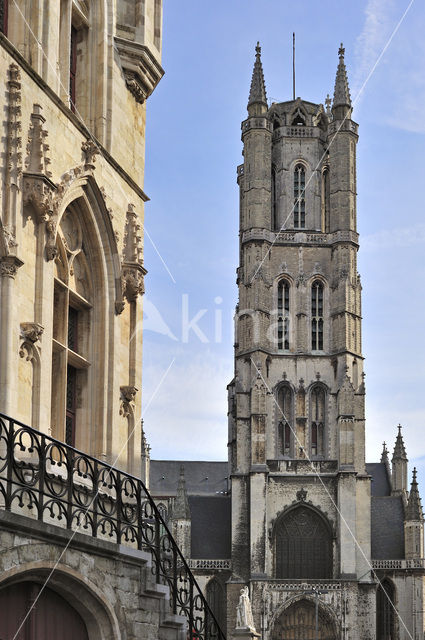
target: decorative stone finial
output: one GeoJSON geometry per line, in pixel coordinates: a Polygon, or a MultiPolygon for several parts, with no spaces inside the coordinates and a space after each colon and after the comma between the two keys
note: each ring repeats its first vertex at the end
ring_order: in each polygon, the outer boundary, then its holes
{"type": "Polygon", "coordinates": [[[333,116],[342,119],[346,117],[352,105],[351,100],[346,69],[344,59],[345,50],[341,42],[341,45],[338,52],[339,56],[339,62],[336,75],[332,110],[333,116]]]}
{"type": "Polygon", "coordinates": [[[397,460],[407,460],[407,456],[401,431],[402,428],[400,423],[398,426],[398,433],[396,439],[392,460],[392,461],[397,460]]]}
{"type": "Polygon", "coordinates": [[[406,512],[405,520],[412,521],[423,521],[423,512],[421,503],[421,499],[419,493],[417,479],[417,472],[416,467],[413,470],[413,474],[411,486],[406,512]]]}
{"type": "Polygon", "coordinates": [[[344,57],[345,53],[345,48],[343,47],[343,43],[341,43],[338,52],[339,57],[344,57]]]}
{"type": "Polygon", "coordinates": [[[248,111],[249,115],[261,115],[267,111],[267,101],[265,84],[261,58],[261,48],[259,42],[257,42],[256,51],[256,57],[254,65],[250,90],[248,105],[248,111]]]}
{"type": "Polygon", "coordinates": [[[172,512],[172,520],[182,519],[186,520],[190,519],[190,512],[185,481],[185,470],[184,465],[180,465],[180,473],[176,496],[173,507],[172,512]]]}

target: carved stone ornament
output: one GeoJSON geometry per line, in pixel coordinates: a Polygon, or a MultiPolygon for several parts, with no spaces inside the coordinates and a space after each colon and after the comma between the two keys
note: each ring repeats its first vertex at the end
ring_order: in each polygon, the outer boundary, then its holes
{"type": "Polygon", "coordinates": [[[44,331],[44,327],[37,323],[33,322],[20,323],[21,332],[22,336],[27,340],[31,341],[33,343],[37,342],[40,338],[44,331]]]}
{"type": "Polygon", "coordinates": [[[304,273],[300,273],[297,278],[296,283],[297,288],[301,287],[299,286],[303,286],[306,284],[307,278],[305,274],[304,273]]]}
{"type": "Polygon", "coordinates": [[[147,272],[141,265],[136,264],[130,265],[123,265],[123,274],[122,278],[123,282],[123,292],[129,303],[137,300],[138,295],[142,295],[145,293],[144,278],[147,272]]]}
{"type": "Polygon", "coordinates": [[[19,353],[20,357],[23,358],[25,357],[27,361],[31,361],[35,356],[36,350],[35,344],[40,338],[44,330],[44,327],[37,323],[31,322],[21,323],[20,327],[23,340],[20,346],[19,353]]]}
{"type": "Polygon", "coordinates": [[[92,139],[88,139],[82,143],[81,149],[82,149],[84,160],[84,165],[85,169],[94,169],[95,156],[99,154],[99,149],[92,139]]]}
{"type": "Polygon", "coordinates": [[[3,277],[15,278],[18,268],[22,266],[25,263],[16,256],[12,255],[0,257],[0,276],[3,277]]]}
{"type": "Polygon", "coordinates": [[[46,176],[34,174],[24,173],[23,178],[23,199],[25,205],[32,204],[38,218],[38,222],[46,222],[51,216],[53,212],[53,195],[56,189],[56,185],[48,178],[46,176]]]}
{"type": "Polygon", "coordinates": [[[303,488],[298,491],[297,490],[296,496],[298,501],[303,502],[306,500],[307,495],[307,491],[303,488]]]}
{"type": "Polygon", "coordinates": [[[138,103],[142,103],[150,96],[164,74],[164,71],[161,66],[145,45],[119,37],[115,37],[115,43],[121,62],[127,87],[138,103]]]}
{"type": "Polygon", "coordinates": [[[125,418],[127,418],[131,413],[132,409],[132,405],[134,402],[136,394],[138,390],[135,386],[120,386],[121,398],[121,404],[119,414],[125,418]]]}

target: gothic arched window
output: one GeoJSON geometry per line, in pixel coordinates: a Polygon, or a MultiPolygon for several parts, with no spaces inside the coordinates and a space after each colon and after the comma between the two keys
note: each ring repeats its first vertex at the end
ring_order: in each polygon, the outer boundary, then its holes
{"type": "Polygon", "coordinates": [[[305,228],[305,167],[301,164],[297,164],[294,170],[294,228],[305,228]]]}
{"type": "Polygon", "coordinates": [[[322,221],[321,228],[322,232],[330,232],[330,180],[329,167],[325,167],[322,173],[322,186],[321,190],[322,210],[322,221]]]}
{"type": "Polygon", "coordinates": [[[275,577],[289,579],[332,579],[332,533],[328,522],[314,510],[302,503],[280,517],[276,524],[274,536],[275,558],[275,577]]]}
{"type": "Polygon", "coordinates": [[[81,439],[76,438],[77,425],[88,422],[87,407],[92,401],[87,384],[91,362],[92,341],[91,336],[93,324],[92,317],[94,290],[92,280],[93,269],[91,267],[86,242],[86,234],[79,215],[79,207],[74,203],[68,207],[63,215],[58,229],[56,246],[57,254],[55,261],[52,364],[52,388],[51,421],[55,429],[55,436],[72,446],[76,446],[78,439],[81,446],[81,439]]]}
{"type": "Polygon", "coordinates": [[[384,579],[378,587],[377,592],[376,610],[377,614],[376,627],[377,631],[376,640],[395,640],[394,609],[395,590],[393,584],[388,579],[384,579]]]}
{"type": "Polygon", "coordinates": [[[277,213],[277,204],[276,181],[276,168],[273,164],[272,168],[271,179],[272,179],[271,190],[272,215],[272,230],[279,230],[278,224],[277,213]]]}
{"type": "Polygon", "coordinates": [[[301,599],[294,602],[287,607],[279,617],[274,624],[271,636],[271,640],[296,640],[317,638],[317,640],[336,640],[337,634],[335,630],[335,626],[328,613],[323,608],[319,606],[318,611],[318,632],[317,637],[315,632],[316,628],[316,615],[315,604],[312,600],[301,599]]]}
{"type": "Polygon", "coordinates": [[[311,390],[310,399],[311,428],[310,432],[311,444],[311,456],[324,456],[325,423],[325,406],[326,394],[325,390],[321,385],[317,385],[311,390]]]}
{"type": "Polygon", "coordinates": [[[293,448],[293,439],[291,426],[293,422],[293,392],[289,385],[285,384],[279,388],[277,397],[278,407],[278,429],[279,455],[291,456],[293,448]]]}
{"type": "Polygon", "coordinates": [[[222,631],[225,631],[226,627],[226,607],[225,590],[222,584],[215,577],[208,582],[206,589],[206,596],[207,602],[216,619],[216,620],[222,631]]]}
{"type": "Polygon", "coordinates": [[[278,312],[277,335],[277,346],[279,350],[289,350],[289,328],[290,306],[290,284],[285,280],[280,280],[278,284],[278,312]]]}
{"type": "Polygon", "coordinates": [[[311,331],[312,351],[319,351],[323,350],[323,329],[324,321],[323,316],[324,288],[323,284],[320,280],[316,280],[312,283],[311,292],[311,331]]]}

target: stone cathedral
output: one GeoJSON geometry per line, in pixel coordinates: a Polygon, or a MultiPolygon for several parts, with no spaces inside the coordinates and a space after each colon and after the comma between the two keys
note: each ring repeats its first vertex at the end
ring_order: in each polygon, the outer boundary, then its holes
{"type": "Polygon", "coordinates": [[[259,44],[257,46],[246,120],[242,121],[243,162],[237,171],[240,194],[240,247],[237,274],[239,297],[236,313],[235,375],[228,387],[229,407],[228,463],[151,461],[150,486],[181,544],[220,621],[230,636],[236,625],[235,613],[241,587],[249,586],[255,629],[263,640],[314,639],[316,605],[320,640],[422,639],[424,634],[423,607],[423,517],[415,470],[409,490],[406,452],[400,426],[391,462],[385,444],[380,463],[365,463],[365,386],[361,340],[361,282],[357,269],[356,150],[359,126],[354,122],[342,44],[339,53],[333,100],[328,97],[324,106],[300,98],[268,105],[259,44]]]}

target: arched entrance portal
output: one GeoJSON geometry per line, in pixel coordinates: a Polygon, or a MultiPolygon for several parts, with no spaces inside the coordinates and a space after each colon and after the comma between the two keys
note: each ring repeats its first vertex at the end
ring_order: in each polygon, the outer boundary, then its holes
{"type": "MultiPolygon", "coordinates": [[[[308,600],[301,600],[294,603],[283,611],[273,627],[272,640],[315,640],[316,636],[315,609],[315,603],[308,600]]],[[[318,625],[318,640],[337,640],[334,623],[319,606],[318,625]]]]}
{"type": "Polygon", "coordinates": [[[41,591],[42,585],[34,582],[22,582],[5,588],[0,591],[0,640],[38,640],[42,638],[46,640],[88,640],[88,635],[86,627],[80,615],[64,598],[54,591],[46,587],[41,591]],[[25,618],[25,622],[17,634],[18,630],[25,618]],[[36,605],[31,608],[37,598],[36,605]]]}

